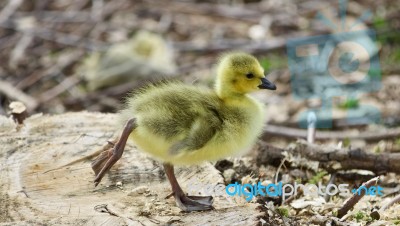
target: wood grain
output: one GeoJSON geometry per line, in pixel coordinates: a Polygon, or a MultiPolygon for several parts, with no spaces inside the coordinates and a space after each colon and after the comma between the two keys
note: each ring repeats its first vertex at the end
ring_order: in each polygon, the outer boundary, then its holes
{"type": "MultiPolygon", "coordinates": [[[[183,213],[176,206],[173,198],[164,199],[171,191],[160,164],[136,149],[133,143],[129,143],[121,159],[106,176],[96,189],[93,184],[94,175],[90,166],[91,159],[84,157],[93,155],[101,150],[108,140],[115,138],[121,129],[116,123],[116,115],[83,112],[58,115],[34,115],[24,121],[24,126],[18,126],[9,118],[0,115],[0,225],[18,224],[97,225],[162,225],[166,224],[183,225],[256,225],[262,215],[255,204],[245,202],[242,198],[215,197],[214,205],[216,210],[203,212],[183,213]],[[128,195],[131,190],[140,186],[149,187],[149,192],[139,195],[128,195]],[[95,206],[107,205],[108,213],[95,206]]],[[[202,165],[177,169],[177,177],[185,190],[188,182],[194,179],[200,183],[216,185],[223,182],[222,176],[209,162],[202,165]]]]}

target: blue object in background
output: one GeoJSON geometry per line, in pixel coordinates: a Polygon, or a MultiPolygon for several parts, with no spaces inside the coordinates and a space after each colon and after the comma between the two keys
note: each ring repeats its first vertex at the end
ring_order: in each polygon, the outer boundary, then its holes
{"type": "MultiPolygon", "coordinates": [[[[378,49],[375,44],[376,40],[375,30],[367,29],[368,30],[349,31],[325,35],[298,38],[292,39],[287,41],[287,46],[288,63],[291,76],[291,84],[293,96],[297,100],[320,99],[322,103],[321,108],[314,109],[301,113],[299,119],[299,124],[301,128],[307,128],[307,116],[309,111],[314,111],[318,119],[316,128],[332,128],[332,98],[342,96],[355,98],[360,94],[376,91],[381,88],[381,72],[378,54],[378,49]],[[361,59],[361,56],[368,56],[368,59],[361,59]]],[[[358,108],[349,110],[347,117],[350,124],[358,122],[360,118],[368,123],[377,123],[380,119],[380,115],[379,110],[371,106],[366,106],[360,105],[358,108]]],[[[341,0],[339,10],[345,10],[346,1],[341,0]]],[[[329,26],[327,19],[319,15],[319,19],[329,26]]],[[[342,21],[345,20],[345,12],[339,12],[342,21]]]]}

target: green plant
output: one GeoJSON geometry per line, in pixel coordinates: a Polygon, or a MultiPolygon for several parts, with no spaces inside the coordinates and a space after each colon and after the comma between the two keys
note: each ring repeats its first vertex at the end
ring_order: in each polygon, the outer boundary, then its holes
{"type": "Polygon", "coordinates": [[[358,107],[359,105],[359,100],[354,98],[350,98],[348,99],[347,99],[343,102],[339,104],[339,107],[343,109],[353,109],[358,107]]]}
{"type": "Polygon", "coordinates": [[[284,207],[278,207],[276,210],[279,214],[285,217],[289,217],[289,209],[284,207]]]}
{"type": "Polygon", "coordinates": [[[328,174],[327,171],[323,170],[319,172],[317,172],[317,174],[312,177],[309,181],[310,184],[316,184],[320,181],[321,181],[324,176],[328,174]]]}
{"type": "Polygon", "coordinates": [[[363,212],[361,211],[357,211],[359,212],[355,213],[354,217],[357,221],[358,222],[362,220],[363,220],[364,216],[365,216],[363,212]]]}
{"type": "Polygon", "coordinates": [[[343,147],[345,147],[345,148],[350,146],[351,144],[351,140],[348,138],[344,138],[343,143],[343,147]]]}
{"type": "Polygon", "coordinates": [[[369,221],[367,222],[373,221],[372,217],[368,214],[364,213],[364,212],[360,210],[354,214],[354,218],[355,218],[357,222],[364,221],[369,221]]]}
{"type": "Polygon", "coordinates": [[[265,56],[260,59],[260,63],[263,68],[267,71],[274,69],[286,68],[287,66],[287,61],[284,57],[284,56],[277,54],[271,54],[266,56],[265,56]]]}

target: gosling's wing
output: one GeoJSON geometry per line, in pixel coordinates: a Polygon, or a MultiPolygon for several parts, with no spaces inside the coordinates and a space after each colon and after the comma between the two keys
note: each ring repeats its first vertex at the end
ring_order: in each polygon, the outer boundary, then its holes
{"type": "Polygon", "coordinates": [[[217,109],[213,107],[208,107],[205,112],[194,119],[187,136],[182,140],[176,143],[170,148],[169,153],[173,155],[176,155],[185,151],[189,151],[188,152],[197,150],[201,148],[208,143],[220,128],[221,128],[223,121],[217,109]]]}

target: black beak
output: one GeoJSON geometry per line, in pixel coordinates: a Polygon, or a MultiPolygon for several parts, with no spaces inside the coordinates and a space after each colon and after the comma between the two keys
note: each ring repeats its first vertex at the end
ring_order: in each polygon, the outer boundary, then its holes
{"type": "Polygon", "coordinates": [[[265,89],[276,90],[276,88],[275,84],[274,84],[265,78],[261,78],[262,84],[258,86],[261,89],[265,89]]]}

